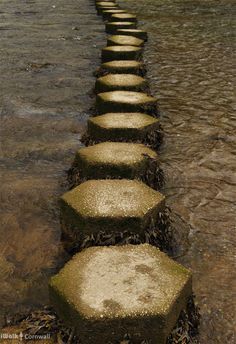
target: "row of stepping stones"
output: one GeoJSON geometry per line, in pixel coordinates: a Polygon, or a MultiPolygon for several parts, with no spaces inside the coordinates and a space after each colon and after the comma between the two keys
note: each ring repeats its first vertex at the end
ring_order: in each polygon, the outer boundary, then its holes
{"type": "Polygon", "coordinates": [[[148,343],[165,344],[168,336],[175,325],[180,313],[187,305],[187,301],[192,292],[191,272],[171,259],[162,251],[166,248],[163,242],[163,215],[165,211],[165,197],[158,190],[161,186],[160,169],[157,148],[161,141],[161,136],[156,99],[149,94],[147,82],[144,78],[145,70],[142,60],[143,46],[147,38],[147,33],[137,28],[137,18],[119,7],[115,2],[94,0],[98,14],[102,15],[108,35],[107,46],[102,51],[102,63],[95,86],[96,100],[96,110],[88,122],[87,132],[84,138],[85,146],[77,152],[71,171],[71,190],[63,195],[60,200],[63,239],[67,244],[68,250],[77,252],[58,274],[51,278],[49,287],[51,301],[59,316],[71,327],[75,328],[82,343],[103,344],[120,342],[129,333],[134,343],[140,343],[146,339],[148,343]],[[151,246],[149,240],[152,233],[158,240],[151,246]]]}

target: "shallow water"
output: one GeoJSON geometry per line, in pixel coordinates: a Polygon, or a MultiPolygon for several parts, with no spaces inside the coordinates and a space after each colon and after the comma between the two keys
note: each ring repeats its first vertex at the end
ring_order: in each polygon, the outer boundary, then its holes
{"type": "MultiPolygon", "coordinates": [[[[93,5],[88,0],[55,2],[41,1],[6,1],[1,1],[1,19],[0,30],[2,90],[1,94],[2,184],[1,198],[3,224],[0,234],[0,316],[9,311],[21,310],[47,302],[47,278],[66,256],[60,246],[57,204],[58,196],[66,189],[65,174],[71,163],[75,149],[80,146],[80,135],[86,125],[87,111],[93,102],[90,93],[95,81],[91,73],[99,64],[100,49],[104,44],[104,28],[100,19],[96,17],[93,5]]],[[[233,112],[233,77],[235,66],[233,58],[234,38],[233,21],[234,15],[233,0],[214,1],[140,0],[118,1],[137,14],[141,25],[149,32],[149,41],[146,47],[145,55],[152,92],[158,97],[165,131],[165,141],[161,151],[161,157],[167,181],[164,191],[172,210],[176,230],[182,239],[178,259],[194,271],[194,289],[202,312],[201,343],[233,343],[233,327],[236,295],[234,266],[235,227],[236,141],[235,136],[236,118],[233,112]]]]}
{"type": "Polygon", "coordinates": [[[205,344],[216,343],[235,343],[234,335],[236,319],[235,231],[236,215],[236,140],[235,135],[236,129],[235,102],[233,91],[235,84],[236,65],[232,55],[236,45],[234,25],[235,21],[235,2],[231,0],[216,1],[162,0],[121,1],[124,5],[137,13],[141,26],[149,32],[149,42],[146,48],[145,55],[152,92],[158,97],[162,116],[162,121],[165,132],[165,143],[162,147],[161,156],[167,181],[164,191],[168,198],[168,202],[172,209],[176,229],[183,237],[179,260],[194,271],[194,290],[201,308],[202,320],[200,341],[205,344]]]}

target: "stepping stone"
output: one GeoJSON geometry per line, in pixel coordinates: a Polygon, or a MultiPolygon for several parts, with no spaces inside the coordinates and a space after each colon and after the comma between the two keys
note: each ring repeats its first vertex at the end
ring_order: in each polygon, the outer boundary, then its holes
{"type": "Polygon", "coordinates": [[[117,30],[122,29],[134,29],[136,28],[136,24],[135,22],[123,21],[119,21],[121,22],[115,21],[117,22],[107,22],[105,28],[106,26],[106,33],[111,34],[117,34],[117,30]]]}
{"type": "Polygon", "coordinates": [[[83,344],[91,344],[120,343],[128,332],[134,343],[149,342],[147,343],[165,344],[168,336],[175,325],[181,311],[186,307],[188,299],[192,291],[192,283],[191,272],[151,245],[144,244],[142,245],[132,245],[101,247],[90,247],[75,255],[58,274],[52,277],[49,284],[50,299],[56,311],[69,327],[75,328],[83,344]]]}
{"type": "Polygon", "coordinates": [[[140,60],[142,56],[143,49],[139,47],[131,46],[120,46],[116,45],[118,46],[109,46],[102,49],[102,55],[101,53],[102,62],[107,62],[117,60],[140,60]]]}
{"type": "Polygon", "coordinates": [[[131,28],[120,28],[118,29],[117,30],[117,34],[121,35],[125,35],[132,36],[136,37],[145,41],[147,41],[148,37],[147,36],[147,32],[146,32],[142,30],[131,28]]]}
{"type": "Polygon", "coordinates": [[[109,74],[99,78],[96,80],[95,89],[96,93],[119,90],[140,91],[145,90],[146,87],[147,89],[147,81],[143,78],[139,76],[131,74],[109,74]]]}
{"type": "Polygon", "coordinates": [[[139,47],[144,45],[144,41],[132,36],[118,35],[115,35],[108,37],[107,42],[107,46],[122,45],[134,46],[138,46],[139,47]]]}
{"type": "Polygon", "coordinates": [[[149,167],[150,159],[157,159],[157,155],[156,152],[142,144],[118,142],[104,142],[92,146],[80,148],[76,153],[74,165],[79,171],[80,178],[93,179],[119,178],[136,179],[140,179],[143,174],[144,176],[149,167]]]}
{"type": "Polygon", "coordinates": [[[136,180],[118,179],[108,179],[104,180],[90,180],[83,183],[63,195],[60,200],[61,218],[64,237],[74,242],[74,245],[82,242],[87,236],[98,235],[101,231],[110,234],[129,232],[135,233],[143,235],[152,220],[158,218],[159,213],[163,211],[165,207],[165,197],[145,184],[136,180]]]}
{"type": "Polygon", "coordinates": [[[157,100],[153,97],[141,92],[123,91],[112,91],[110,92],[106,92],[98,94],[96,98],[96,105],[98,113],[102,114],[110,112],[139,112],[144,113],[151,114],[155,115],[157,110],[157,100]]]}
{"type": "Polygon", "coordinates": [[[99,2],[96,2],[96,8],[105,7],[103,6],[108,7],[115,7],[118,5],[114,2],[110,1],[103,1],[99,2]]]}
{"type": "Polygon", "coordinates": [[[122,74],[132,74],[143,75],[144,73],[144,66],[142,62],[133,60],[117,60],[108,62],[102,64],[100,70],[101,73],[105,73],[122,74]]]}
{"type": "Polygon", "coordinates": [[[124,14],[113,14],[111,17],[111,21],[118,22],[124,21],[133,22],[137,22],[137,16],[132,14],[126,13],[122,13],[124,14]]]}
{"type": "Polygon", "coordinates": [[[160,125],[159,120],[155,118],[145,114],[139,113],[108,113],[103,115],[89,118],[88,123],[88,129],[87,131],[90,138],[94,141],[100,142],[109,141],[120,141],[124,140],[127,141],[144,141],[147,136],[152,134],[154,131],[158,130],[160,125]]]}
{"type": "Polygon", "coordinates": [[[111,16],[114,14],[126,13],[128,11],[120,9],[115,9],[113,10],[104,10],[102,14],[103,14],[103,19],[106,20],[110,20],[111,16]]]}
{"type": "Polygon", "coordinates": [[[103,12],[107,10],[115,10],[120,8],[116,5],[111,7],[104,6],[98,7],[97,10],[97,14],[99,15],[103,15],[103,12]]]}

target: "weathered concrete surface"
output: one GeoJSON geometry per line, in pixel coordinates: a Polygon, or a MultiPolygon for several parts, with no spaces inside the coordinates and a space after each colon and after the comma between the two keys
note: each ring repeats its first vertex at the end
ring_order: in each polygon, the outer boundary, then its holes
{"type": "Polygon", "coordinates": [[[96,98],[96,103],[97,109],[100,114],[111,112],[143,112],[152,113],[156,111],[156,102],[157,102],[156,98],[150,96],[144,93],[139,92],[123,91],[114,91],[110,92],[106,92],[98,94],[96,98]]]}
{"type": "Polygon", "coordinates": [[[117,22],[108,22],[105,24],[106,32],[109,34],[116,34],[118,29],[134,29],[136,28],[136,24],[135,22],[123,21],[119,21],[121,22],[115,21],[117,22]]]}
{"type": "Polygon", "coordinates": [[[42,0],[33,1],[1,0],[0,11],[0,34],[1,56],[0,71],[1,79],[0,94],[1,178],[0,263],[0,328],[6,313],[24,312],[31,307],[43,305],[48,302],[47,283],[51,273],[64,258],[60,243],[60,229],[57,199],[67,188],[65,184],[66,172],[70,167],[74,157],[74,152],[81,146],[80,137],[86,126],[88,109],[92,106],[94,100],[90,96],[95,80],[92,73],[100,64],[100,50],[106,43],[106,36],[104,32],[104,24],[97,15],[95,9],[88,0],[58,0],[53,2],[42,0]]]}
{"type": "Polygon", "coordinates": [[[137,46],[139,47],[144,45],[144,41],[132,36],[120,35],[115,35],[108,37],[107,41],[107,45],[109,46],[114,45],[124,45],[133,46],[137,46]]]}
{"type": "Polygon", "coordinates": [[[159,129],[159,120],[155,118],[145,114],[139,113],[108,113],[103,115],[90,118],[88,121],[88,134],[92,140],[99,141],[115,141],[126,140],[130,141],[134,140],[144,140],[146,136],[152,134],[154,131],[159,129]]]}
{"type": "Polygon", "coordinates": [[[129,28],[125,29],[119,28],[121,29],[117,29],[117,34],[123,35],[127,35],[129,36],[131,35],[140,39],[144,39],[142,40],[147,41],[148,37],[147,32],[139,29],[133,29],[129,28]]]}
{"type": "Polygon", "coordinates": [[[97,93],[113,91],[119,90],[134,91],[144,91],[147,87],[147,80],[139,76],[131,74],[108,74],[97,79],[95,85],[95,92],[97,93]]]}
{"type": "Polygon", "coordinates": [[[145,145],[132,143],[104,142],[91,146],[82,148],[76,152],[74,166],[79,169],[80,178],[92,179],[121,178],[134,179],[139,178],[146,173],[149,166],[149,159],[157,159],[157,155],[156,152],[146,147],[145,145]]]}
{"type": "Polygon", "coordinates": [[[121,14],[114,14],[112,15],[110,20],[116,22],[126,21],[131,22],[135,22],[136,24],[137,20],[137,16],[133,14],[127,13],[123,13],[121,14]]]}
{"type": "Polygon", "coordinates": [[[131,46],[120,46],[116,45],[118,46],[109,46],[102,49],[102,55],[101,53],[102,61],[103,62],[107,62],[117,60],[140,60],[142,56],[143,49],[139,47],[131,46]]]}
{"type": "Polygon", "coordinates": [[[134,341],[139,343],[145,339],[154,344],[164,344],[168,335],[174,326],[181,310],[185,308],[188,298],[191,294],[191,273],[182,266],[176,263],[156,248],[147,244],[134,246],[132,245],[89,248],[74,256],[59,273],[51,279],[50,286],[51,301],[58,313],[70,326],[74,326],[78,332],[83,343],[100,344],[122,340],[126,333],[131,334],[134,341]]]}
{"type": "Polygon", "coordinates": [[[95,234],[101,231],[105,231],[109,233],[113,233],[127,231],[141,233],[150,223],[151,218],[157,216],[158,213],[164,209],[165,197],[160,193],[152,189],[140,181],[121,179],[123,180],[91,180],[83,183],[63,195],[60,200],[61,212],[61,216],[63,224],[63,230],[65,235],[70,238],[74,238],[75,242],[79,240],[87,235],[95,234]]]}
{"type": "Polygon", "coordinates": [[[123,73],[129,73],[134,74],[141,75],[145,74],[144,66],[142,62],[141,61],[131,60],[115,60],[103,63],[102,63],[101,67],[99,71],[103,73],[114,73],[112,74],[118,73],[122,74],[123,73]]]}

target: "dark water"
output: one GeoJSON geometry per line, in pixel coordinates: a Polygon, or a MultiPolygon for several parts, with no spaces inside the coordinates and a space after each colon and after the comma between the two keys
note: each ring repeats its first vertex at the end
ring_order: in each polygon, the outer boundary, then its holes
{"type": "MultiPolygon", "coordinates": [[[[194,271],[194,289],[202,312],[201,339],[202,344],[234,343],[233,337],[236,309],[235,255],[236,185],[236,118],[234,112],[235,103],[233,97],[235,66],[233,51],[235,47],[235,32],[233,26],[235,11],[232,0],[213,1],[141,0],[121,0],[121,4],[139,15],[140,25],[149,32],[149,41],[146,47],[145,55],[152,90],[159,100],[165,134],[165,142],[160,153],[167,181],[164,192],[172,209],[176,229],[182,238],[178,259],[194,271]]],[[[85,125],[87,117],[86,111],[93,103],[89,93],[95,82],[91,72],[99,65],[100,48],[104,45],[103,23],[96,16],[92,3],[87,0],[73,1],[5,1],[1,2],[0,15],[1,102],[2,182],[1,201],[3,222],[0,233],[0,315],[8,310],[13,311],[39,305],[47,301],[47,279],[64,255],[60,245],[57,206],[57,197],[64,191],[65,172],[72,162],[74,150],[80,146],[80,135],[85,125]]]]}

